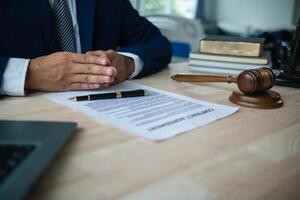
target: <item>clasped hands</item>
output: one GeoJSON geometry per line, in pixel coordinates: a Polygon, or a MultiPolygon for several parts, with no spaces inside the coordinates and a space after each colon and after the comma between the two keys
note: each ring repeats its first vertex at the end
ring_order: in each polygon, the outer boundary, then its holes
{"type": "Polygon", "coordinates": [[[58,91],[81,90],[96,89],[109,86],[128,79],[128,77],[134,72],[134,61],[130,58],[119,54],[113,50],[109,50],[107,51],[94,51],[83,54],[63,52],[54,53],[46,56],[36,58],[30,60],[26,76],[25,85],[25,90],[50,91],[58,91]]]}

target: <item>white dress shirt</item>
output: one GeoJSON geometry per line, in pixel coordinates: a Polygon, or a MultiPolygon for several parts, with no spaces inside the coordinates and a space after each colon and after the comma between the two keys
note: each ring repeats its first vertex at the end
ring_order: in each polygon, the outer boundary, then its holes
{"type": "MultiPolygon", "coordinates": [[[[25,80],[28,66],[29,62],[29,59],[11,58],[8,61],[3,75],[2,82],[0,86],[0,94],[15,96],[25,96],[25,80]]],[[[68,0],[68,4],[70,9],[70,11],[72,18],[73,26],[76,38],[77,52],[81,52],[81,47],[79,29],[77,18],[76,1],[74,0],[68,0]]],[[[136,54],[120,52],[118,53],[133,59],[135,64],[135,68],[134,72],[130,75],[130,79],[136,76],[142,71],[143,67],[143,61],[136,54]]],[[[54,0],[49,0],[50,5],[52,6],[54,0]]]]}

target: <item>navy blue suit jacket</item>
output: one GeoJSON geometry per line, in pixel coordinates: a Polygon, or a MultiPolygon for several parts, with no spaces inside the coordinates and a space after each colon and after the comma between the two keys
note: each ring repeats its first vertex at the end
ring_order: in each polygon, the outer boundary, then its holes
{"type": "MultiPolygon", "coordinates": [[[[148,75],[159,71],[169,63],[171,55],[171,49],[170,44],[166,38],[162,36],[158,29],[147,20],[139,15],[130,4],[129,0],[76,0],[77,8],[77,16],[80,32],[82,52],[94,50],[103,50],[114,49],[123,52],[129,52],[137,55],[144,61],[144,67],[139,76],[148,75]]],[[[57,39],[51,13],[51,8],[48,0],[6,0],[0,2],[0,83],[7,61],[10,57],[30,59],[50,54],[59,51],[57,44],[57,39]]]]}

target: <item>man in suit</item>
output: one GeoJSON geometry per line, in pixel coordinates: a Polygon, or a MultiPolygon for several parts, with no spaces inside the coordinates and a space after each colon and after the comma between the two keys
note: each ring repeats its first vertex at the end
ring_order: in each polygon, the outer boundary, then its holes
{"type": "Polygon", "coordinates": [[[63,91],[102,88],[135,77],[142,77],[159,71],[169,63],[171,55],[171,49],[170,44],[166,38],[162,36],[158,29],[147,20],[139,15],[128,0],[22,0],[11,0],[7,1],[0,1],[0,24],[1,28],[0,35],[0,94],[13,95],[24,95],[26,90],[51,91],[63,91]]]}

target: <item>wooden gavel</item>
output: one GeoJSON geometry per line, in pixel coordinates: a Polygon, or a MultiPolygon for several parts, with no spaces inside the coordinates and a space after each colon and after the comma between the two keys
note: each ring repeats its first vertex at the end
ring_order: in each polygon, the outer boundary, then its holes
{"type": "Polygon", "coordinates": [[[272,70],[268,68],[264,67],[265,68],[246,70],[241,73],[236,77],[230,76],[197,75],[181,74],[171,76],[172,79],[181,82],[218,82],[237,83],[239,90],[243,92],[245,94],[252,94],[262,92],[267,90],[273,87],[276,77],[272,70]]]}

